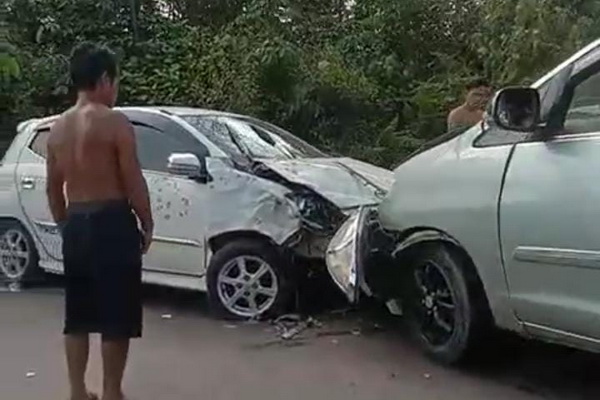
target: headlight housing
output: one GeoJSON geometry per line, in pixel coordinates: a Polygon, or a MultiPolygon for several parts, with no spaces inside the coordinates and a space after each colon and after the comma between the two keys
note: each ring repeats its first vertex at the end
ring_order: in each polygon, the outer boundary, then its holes
{"type": "Polygon", "coordinates": [[[344,215],[334,204],[310,191],[296,191],[285,195],[293,204],[305,227],[309,230],[316,233],[330,235],[334,233],[345,217],[344,215]]]}
{"type": "Polygon", "coordinates": [[[359,282],[357,258],[358,257],[357,248],[359,241],[359,236],[361,229],[362,216],[364,211],[360,209],[350,215],[331,240],[326,253],[326,263],[330,274],[334,281],[346,295],[349,301],[354,303],[358,301],[358,295],[359,291],[357,286],[359,282]]]}

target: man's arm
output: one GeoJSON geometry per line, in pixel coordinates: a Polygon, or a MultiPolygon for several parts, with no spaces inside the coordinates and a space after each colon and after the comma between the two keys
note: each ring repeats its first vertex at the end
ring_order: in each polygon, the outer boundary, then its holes
{"type": "Polygon", "coordinates": [[[151,240],[154,227],[151,209],[149,194],[146,182],[143,176],[138,159],[135,139],[132,125],[124,115],[118,112],[114,112],[111,117],[111,125],[116,135],[117,156],[121,178],[129,200],[135,212],[141,223],[141,227],[144,232],[146,241],[144,250],[147,250],[151,240]]]}
{"type": "Polygon", "coordinates": [[[450,132],[456,129],[461,126],[460,118],[460,114],[458,110],[459,109],[453,109],[449,114],[447,120],[447,132],[450,132]]]}
{"type": "Polygon", "coordinates": [[[56,122],[51,129],[47,148],[46,171],[47,180],[46,189],[49,206],[52,215],[55,222],[59,224],[63,222],[66,218],[66,201],[64,191],[64,187],[65,181],[64,174],[57,161],[56,152],[53,143],[53,137],[56,133],[54,131],[58,124],[56,122]]]}

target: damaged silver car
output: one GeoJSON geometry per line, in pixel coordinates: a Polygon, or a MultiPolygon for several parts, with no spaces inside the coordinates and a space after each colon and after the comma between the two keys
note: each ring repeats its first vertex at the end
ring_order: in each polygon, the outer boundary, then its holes
{"type": "MultiPolygon", "coordinates": [[[[287,305],[293,293],[296,281],[311,260],[323,261],[330,240],[345,220],[354,218],[360,207],[379,204],[394,180],[390,171],[349,158],[332,158],[284,130],[266,122],[244,116],[191,108],[159,107],[120,108],[134,126],[139,158],[149,187],[155,222],[155,235],[152,247],[143,260],[143,282],[193,290],[208,291],[213,309],[223,316],[245,318],[278,313],[287,305]]],[[[0,167],[0,217],[3,221],[0,271],[9,282],[17,282],[32,278],[40,271],[62,273],[61,239],[48,208],[45,191],[45,162],[47,137],[55,117],[23,122],[0,167]]]]}

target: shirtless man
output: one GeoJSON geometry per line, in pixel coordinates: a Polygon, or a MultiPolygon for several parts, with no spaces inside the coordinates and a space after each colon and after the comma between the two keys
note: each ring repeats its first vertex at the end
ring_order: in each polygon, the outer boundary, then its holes
{"type": "Polygon", "coordinates": [[[463,128],[469,128],[482,120],[487,104],[489,101],[492,94],[492,90],[490,84],[483,80],[477,80],[467,85],[467,94],[464,104],[453,110],[449,114],[447,122],[448,126],[448,132],[463,128]]]}
{"type": "Polygon", "coordinates": [[[89,348],[89,333],[101,333],[104,377],[102,399],[107,400],[123,400],[122,379],[127,359],[130,338],[140,337],[142,332],[141,281],[141,257],[149,248],[153,230],[153,224],[147,187],[138,162],[132,126],[123,114],[111,109],[116,100],[118,89],[118,69],[115,57],[109,49],[91,44],[82,44],[73,51],[70,66],[72,83],[79,94],[75,106],[68,110],[53,124],[48,142],[47,175],[47,193],[51,212],[62,232],[66,298],[64,335],[72,400],[88,400],[98,398],[87,390],[85,379],[89,348]]]}

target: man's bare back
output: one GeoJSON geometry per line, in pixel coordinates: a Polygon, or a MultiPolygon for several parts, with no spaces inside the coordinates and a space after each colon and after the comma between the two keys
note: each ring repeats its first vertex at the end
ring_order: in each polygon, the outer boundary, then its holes
{"type": "Polygon", "coordinates": [[[119,167],[117,147],[118,133],[114,124],[119,118],[114,111],[105,106],[97,104],[89,104],[82,107],[74,107],[64,113],[55,123],[48,144],[52,154],[56,157],[58,168],[63,171],[67,196],[70,202],[86,202],[123,199],[128,199],[119,167]]]}
{"type": "Polygon", "coordinates": [[[66,201],[63,192],[65,186],[68,203],[78,203],[101,202],[113,200],[125,200],[129,202],[140,220],[145,236],[145,252],[150,244],[153,226],[147,187],[138,161],[135,140],[131,124],[123,114],[104,105],[94,102],[83,102],[66,111],[53,125],[48,142],[48,198],[55,221],[64,221],[66,217],[66,201]]]}

